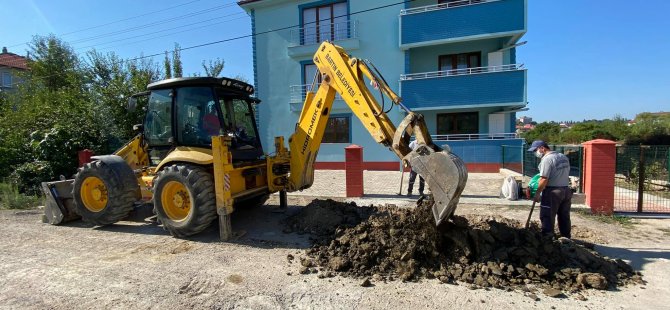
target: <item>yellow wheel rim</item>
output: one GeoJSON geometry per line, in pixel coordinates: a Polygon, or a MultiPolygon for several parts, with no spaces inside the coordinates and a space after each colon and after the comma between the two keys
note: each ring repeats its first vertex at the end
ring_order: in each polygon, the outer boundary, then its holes
{"type": "Polygon", "coordinates": [[[191,197],[186,187],[182,183],[175,181],[169,181],[164,187],[161,194],[162,207],[166,214],[171,220],[178,221],[184,220],[188,215],[191,209],[191,197]]]}
{"type": "Polygon", "coordinates": [[[106,187],[103,181],[99,177],[91,176],[84,179],[80,192],[81,197],[85,208],[92,212],[100,212],[106,207],[108,199],[108,192],[106,187]]]}

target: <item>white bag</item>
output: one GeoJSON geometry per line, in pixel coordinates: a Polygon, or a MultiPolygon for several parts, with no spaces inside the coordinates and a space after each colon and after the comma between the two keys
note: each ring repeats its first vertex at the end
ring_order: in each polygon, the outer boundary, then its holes
{"type": "Polygon", "coordinates": [[[518,185],[514,177],[513,176],[509,176],[507,177],[506,177],[501,188],[502,195],[505,199],[512,200],[517,200],[518,198],[518,185]]]}

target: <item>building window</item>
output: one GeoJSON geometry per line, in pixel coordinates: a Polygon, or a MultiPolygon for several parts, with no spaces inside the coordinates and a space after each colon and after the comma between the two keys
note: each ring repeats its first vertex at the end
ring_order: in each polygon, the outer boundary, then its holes
{"type": "Polygon", "coordinates": [[[351,143],[350,120],[350,116],[331,116],[328,121],[325,131],[322,143],[351,143]]]}
{"type": "Polygon", "coordinates": [[[302,33],[301,44],[315,44],[327,40],[333,41],[347,38],[349,31],[348,27],[347,6],[347,2],[339,2],[320,6],[302,9],[302,33]]]}
{"type": "Polygon", "coordinates": [[[465,113],[451,113],[437,114],[437,134],[440,135],[465,134],[475,134],[479,133],[479,112],[467,112],[465,113]]]}
{"type": "Polygon", "coordinates": [[[460,69],[474,68],[481,67],[481,52],[472,52],[468,53],[454,54],[447,55],[443,55],[439,56],[439,66],[438,70],[441,71],[460,69]]]}
{"type": "Polygon", "coordinates": [[[12,78],[11,74],[7,72],[3,72],[2,75],[2,86],[4,87],[8,87],[8,88],[12,87],[12,78]]]}
{"type": "MultiPolygon", "coordinates": [[[[311,85],[318,70],[317,66],[314,64],[304,64],[303,67],[303,78],[304,84],[309,85],[311,85]]],[[[321,75],[317,76],[317,88],[319,83],[320,84],[321,80],[321,75]]]]}

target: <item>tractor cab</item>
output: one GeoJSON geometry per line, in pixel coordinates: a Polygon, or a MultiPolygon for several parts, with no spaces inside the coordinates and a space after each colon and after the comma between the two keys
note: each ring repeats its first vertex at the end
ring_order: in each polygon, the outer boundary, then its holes
{"type": "Polygon", "coordinates": [[[252,86],[238,80],[227,78],[199,77],[175,78],[149,84],[146,92],[141,94],[149,97],[142,129],[144,138],[148,146],[150,165],[155,167],[171,152],[176,148],[198,151],[211,150],[212,136],[224,135],[231,138],[230,151],[235,162],[245,162],[256,161],[262,158],[263,154],[254,115],[254,104],[261,102],[251,96],[255,90],[252,86]]]}

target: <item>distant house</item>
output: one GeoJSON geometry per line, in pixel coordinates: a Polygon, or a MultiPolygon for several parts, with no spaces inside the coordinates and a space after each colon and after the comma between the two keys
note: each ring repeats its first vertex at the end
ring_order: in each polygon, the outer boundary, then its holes
{"type": "Polygon", "coordinates": [[[517,134],[518,134],[522,133],[527,132],[534,129],[535,127],[534,125],[530,124],[527,124],[523,125],[518,125],[516,126],[516,130],[517,134]]]}
{"type": "Polygon", "coordinates": [[[27,64],[28,60],[27,58],[13,53],[8,52],[7,47],[2,47],[2,53],[0,53],[0,91],[6,91],[10,90],[15,87],[18,82],[20,82],[17,73],[19,72],[28,70],[27,64]]]}
{"type": "Polygon", "coordinates": [[[561,123],[559,124],[560,130],[560,132],[563,132],[568,129],[571,128],[571,125],[566,123],[561,123]]]}
{"type": "Polygon", "coordinates": [[[530,124],[533,122],[532,118],[527,116],[523,116],[518,119],[518,122],[522,123],[523,125],[530,124]]]}

